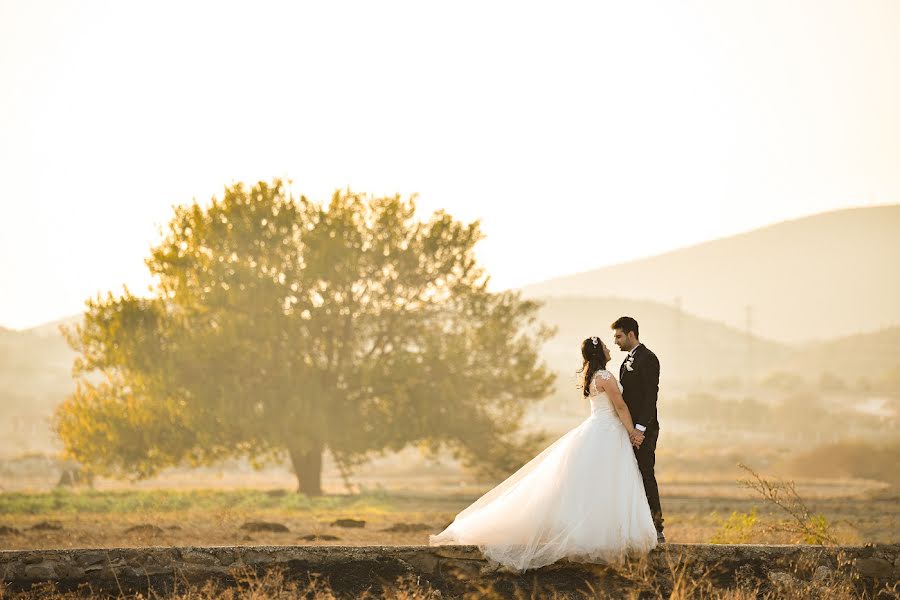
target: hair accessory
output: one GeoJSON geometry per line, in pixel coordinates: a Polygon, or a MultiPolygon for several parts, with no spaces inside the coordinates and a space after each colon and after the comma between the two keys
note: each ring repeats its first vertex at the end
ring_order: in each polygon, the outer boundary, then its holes
{"type": "Polygon", "coordinates": [[[598,345],[599,339],[597,336],[592,336],[590,339],[595,347],[598,345]]]}

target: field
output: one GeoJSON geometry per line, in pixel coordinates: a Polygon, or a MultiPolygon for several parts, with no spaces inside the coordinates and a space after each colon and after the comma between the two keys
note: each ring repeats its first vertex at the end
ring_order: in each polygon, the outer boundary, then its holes
{"type": "MultiPolygon", "coordinates": [[[[438,532],[451,521],[454,515],[477,497],[477,493],[435,494],[384,491],[328,495],[312,499],[281,488],[268,489],[218,489],[58,490],[50,492],[7,492],[0,495],[0,547],[7,549],[47,549],[51,548],[180,545],[266,545],[317,544],[363,545],[427,544],[428,534],[438,532]],[[340,518],[364,521],[363,527],[344,527],[334,523],[340,518]],[[252,522],[270,523],[282,531],[254,530],[252,522]]],[[[695,542],[791,543],[799,541],[796,536],[780,530],[788,515],[733,481],[662,481],[668,541],[695,542]]],[[[815,513],[822,514],[841,543],[897,542],[900,513],[900,492],[864,481],[798,482],[798,490],[815,513]]]]}

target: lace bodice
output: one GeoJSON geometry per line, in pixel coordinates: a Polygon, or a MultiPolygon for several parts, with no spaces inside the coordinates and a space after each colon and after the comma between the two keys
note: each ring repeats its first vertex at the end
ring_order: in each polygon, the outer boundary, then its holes
{"type": "MultiPolygon", "coordinates": [[[[602,379],[607,380],[612,378],[612,374],[608,371],[604,369],[598,371],[594,376],[591,382],[589,390],[589,397],[592,416],[604,414],[616,414],[613,405],[606,392],[598,389],[598,380],[602,379]]],[[[622,390],[621,384],[619,383],[619,389],[622,390]]]]}

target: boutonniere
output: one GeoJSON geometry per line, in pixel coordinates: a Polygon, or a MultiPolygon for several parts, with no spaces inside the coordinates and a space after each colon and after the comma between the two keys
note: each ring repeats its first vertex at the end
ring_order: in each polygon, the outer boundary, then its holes
{"type": "Polygon", "coordinates": [[[634,356],[632,355],[627,358],[624,364],[625,369],[628,371],[633,371],[634,369],[632,365],[633,365],[634,360],[634,356]]]}

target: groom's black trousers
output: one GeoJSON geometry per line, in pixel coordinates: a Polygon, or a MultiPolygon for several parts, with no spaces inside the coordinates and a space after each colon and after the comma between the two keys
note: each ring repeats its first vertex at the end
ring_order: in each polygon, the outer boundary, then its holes
{"type": "Polygon", "coordinates": [[[642,477],[647,498],[655,526],[658,532],[663,532],[663,520],[658,488],[655,476],[655,451],[660,429],[648,429],[645,433],[645,438],[640,447],[634,450],[642,477]]]}

